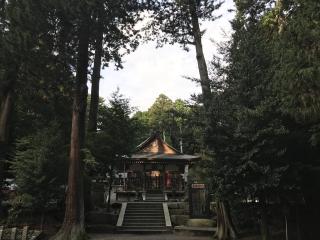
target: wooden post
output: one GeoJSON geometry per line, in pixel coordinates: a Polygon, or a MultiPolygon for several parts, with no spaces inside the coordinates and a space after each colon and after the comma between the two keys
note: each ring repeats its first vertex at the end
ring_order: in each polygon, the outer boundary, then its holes
{"type": "MultiPolygon", "coordinates": [[[[22,240],[27,240],[28,230],[28,226],[24,226],[26,227],[23,227],[22,234],[22,240]]],[[[0,239],[1,240],[1,237],[0,239]]]]}
{"type": "Polygon", "coordinates": [[[188,190],[189,198],[188,196],[189,206],[189,215],[192,219],[193,215],[193,206],[192,191],[192,185],[190,182],[188,185],[188,190]]]}
{"type": "Polygon", "coordinates": [[[11,235],[10,240],[15,240],[16,238],[16,234],[17,228],[12,228],[11,231],[11,235]]]}
{"type": "Polygon", "coordinates": [[[166,189],[166,185],[165,172],[165,164],[162,165],[162,169],[163,175],[162,173],[163,179],[163,191],[167,190],[166,189]]]}
{"type": "Polygon", "coordinates": [[[123,178],[123,185],[124,191],[128,190],[126,188],[126,180],[125,176],[126,172],[126,165],[124,161],[124,165],[123,178]]]}

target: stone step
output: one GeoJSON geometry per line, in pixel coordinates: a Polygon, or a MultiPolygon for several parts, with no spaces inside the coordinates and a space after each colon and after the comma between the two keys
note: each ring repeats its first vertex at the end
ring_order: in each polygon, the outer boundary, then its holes
{"type": "Polygon", "coordinates": [[[133,216],[131,215],[136,216],[163,216],[163,214],[159,212],[160,213],[156,212],[158,213],[152,212],[148,212],[138,213],[138,214],[135,212],[126,212],[125,215],[128,216],[130,215],[133,216]]]}
{"type": "MultiPolygon", "coordinates": [[[[165,219],[164,215],[163,204],[161,203],[155,203],[152,201],[163,201],[163,196],[161,193],[158,197],[152,197],[150,202],[128,203],[124,216],[123,223],[119,230],[121,232],[152,232],[157,231],[163,232],[167,231],[165,219]]],[[[146,199],[149,201],[151,199],[146,199]]]]}
{"type": "Polygon", "coordinates": [[[150,212],[157,213],[163,213],[163,209],[153,209],[155,210],[149,209],[126,209],[126,213],[146,213],[150,212]]]}
{"type": "Polygon", "coordinates": [[[123,226],[131,225],[138,224],[136,225],[140,225],[144,226],[143,225],[147,226],[150,225],[163,226],[165,225],[165,221],[150,221],[146,222],[142,221],[124,221],[123,224],[123,226]]]}
{"type": "Polygon", "coordinates": [[[127,209],[126,212],[129,213],[129,212],[132,213],[146,213],[150,212],[155,213],[162,213],[163,209],[154,209],[156,210],[150,209],[127,209]]]}
{"type": "Polygon", "coordinates": [[[127,206],[126,210],[127,209],[156,209],[154,210],[159,209],[159,210],[163,209],[162,203],[160,206],[127,206]]]}
{"type": "Polygon", "coordinates": [[[159,228],[154,229],[150,228],[149,229],[137,228],[132,227],[132,228],[119,229],[118,232],[121,233],[167,233],[168,231],[169,230],[163,228],[157,229],[159,228]]]}
{"type": "Polygon", "coordinates": [[[144,220],[153,220],[160,219],[164,219],[164,217],[159,215],[160,216],[149,216],[141,215],[143,216],[139,215],[134,216],[132,215],[129,216],[130,215],[126,216],[126,219],[135,219],[139,220],[137,219],[144,220]]]}
{"type": "Polygon", "coordinates": [[[162,222],[166,221],[162,218],[150,219],[151,218],[146,219],[140,218],[128,218],[123,221],[125,222],[130,222],[128,221],[133,222],[133,221],[136,222],[148,222],[146,223],[151,222],[162,222]]]}
{"type": "Polygon", "coordinates": [[[127,209],[162,209],[163,207],[163,206],[159,204],[160,205],[152,206],[146,205],[142,206],[138,205],[132,206],[128,205],[130,206],[127,206],[127,209]]]}
{"type": "Polygon", "coordinates": [[[125,209],[138,209],[136,210],[143,209],[148,209],[155,210],[159,210],[163,209],[162,203],[160,206],[153,206],[155,207],[150,206],[146,206],[142,207],[143,206],[136,206],[138,207],[134,206],[130,206],[125,209]]]}
{"type": "Polygon", "coordinates": [[[158,222],[162,223],[160,222],[165,222],[165,220],[163,219],[146,219],[148,220],[140,219],[133,218],[131,219],[125,219],[124,222],[134,222],[145,223],[143,222],[150,223],[148,222],[153,223],[158,222]]]}
{"type": "Polygon", "coordinates": [[[130,222],[125,222],[123,225],[123,227],[132,226],[148,227],[165,227],[165,223],[151,223],[145,224],[147,223],[130,222]]]}
{"type": "Polygon", "coordinates": [[[155,222],[153,223],[151,222],[147,224],[146,223],[134,222],[124,222],[123,226],[125,227],[128,226],[134,226],[149,227],[164,227],[165,225],[164,221],[163,223],[161,222],[155,222]]]}
{"type": "Polygon", "coordinates": [[[125,219],[124,222],[141,222],[139,223],[147,222],[145,223],[152,222],[150,223],[159,222],[165,222],[165,220],[160,218],[158,219],[145,219],[139,218],[141,219],[133,218],[128,218],[130,219],[125,219]]]}
{"type": "Polygon", "coordinates": [[[129,226],[124,226],[123,225],[122,230],[125,229],[134,229],[147,230],[154,229],[163,230],[167,228],[164,226],[149,226],[135,225],[131,225],[129,226]]]}
{"type": "Polygon", "coordinates": [[[145,205],[150,206],[156,206],[160,205],[157,203],[149,202],[145,201],[147,202],[142,202],[138,203],[134,202],[136,203],[130,202],[132,203],[128,203],[128,206],[147,206],[145,205]]]}

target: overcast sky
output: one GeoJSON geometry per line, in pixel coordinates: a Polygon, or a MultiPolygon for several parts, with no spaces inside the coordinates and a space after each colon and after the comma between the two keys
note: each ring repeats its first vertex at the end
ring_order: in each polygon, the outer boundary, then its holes
{"type": "MultiPolygon", "coordinates": [[[[184,99],[189,99],[191,94],[200,92],[200,87],[195,83],[183,77],[186,76],[199,78],[194,48],[192,45],[189,52],[183,51],[179,45],[167,45],[162,48],[156,49],[154,43],[150,43],[140,45],[137,50],[129,55],[124,57],[123,69],[116,71],[112,65],[108,68],[102,70],[102,77],[100,91],[100,96],[106,99],[110,98],[111,93],[115,91],[119,86],[121,94],[130,99],[131,105],[143,111],[148,109],[156,99],[158,95],[162,93],[174,100],[179,98],[184,99]]],[[[207,62],[211,60],[212,56],[215,51],[215,48],[210,39],[221,42],[225,37],[224,31],[230,35],[231,30],[230,21],[233,17],[234,13],[230,13],[226,10],[233,8],[233,0],[226,0],[217,13],[223,14],[221,18],[213,22],[203,24],[202,28],[207,30],[203,38],[203,46],[205,55],[207,62]]]]}

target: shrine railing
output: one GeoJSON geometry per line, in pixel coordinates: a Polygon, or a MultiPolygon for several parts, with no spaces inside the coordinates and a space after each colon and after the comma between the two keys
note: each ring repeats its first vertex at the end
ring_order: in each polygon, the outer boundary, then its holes
{"type": "Polygon", "coordinates": [[[169,178],[165,178],[165,180],[163,176],[141,176],[137,177],[129,177],[125,179],[124,178],[124,182],[125,190],[133,190],[138,191],[149,190],[153,190],[184,191],[186,187],[186,185],[184,179],[180,176],[173,176],[169,178]]]}

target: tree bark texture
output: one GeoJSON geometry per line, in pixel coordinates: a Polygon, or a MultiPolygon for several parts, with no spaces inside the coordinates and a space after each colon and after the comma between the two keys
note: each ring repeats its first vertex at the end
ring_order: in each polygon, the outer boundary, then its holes
{"type": "Polygon", "coordinates": [[[83,181],[83,177],[81,163],[81,154],[80,150],[84,140],[84,132],[83,112],[85,112],[86,104],[87,88],[88,54],[89,40],[88,21],[87,19],[82,22],[79,32],[78,54],[77,69],[74,97],[72,119],[70,153],[69,163],[68,182],[65,213],[64,221],[60,230],[52,239],[58,240],[65,240],[82,239],[85,234],[84,224],[83,181]]]}
{"type": "MultiPolygon", "coordinates": [[[[12,99],[12,94],[10,91],[3,99],[0,110],[0,189],[3,185],[4,178],[5,172],[5,162],[4,162],[6,158],[9,140],[9,133],[10,125],[9,127],[10,118],[13,106],[12,99]]],[[[2,207],[2,201],[3,197],[1,189],[0,191],[0,219],[5,216],[4,215],[4,211],[2,207]]]]}
{"type": "Polygon", "coordinates": [[[108,184],[108,198],[107,207],[107,211],[110,212],[111,202],[111,195],[113,180],[114,180],[113,177],[113,166],[110,170],[110,177],[109,181],[110,180],[108,184]]]}
{"type": "Polygon", "coordinates": [[[217,239],[221,240],[225,240],[236,239],[236,232],[233,225],[230,214],[230,211],[226,203],[222,201],[217,201],[217,230],[216,235],[217,239]]]}
{"type": "MultiPolygon", "coordinates": [[[[200,82],[202,91],[202,101],[204,106],[205,114],[206,128],[209,128],[210,120],[211,91],[209,76],[206,62],[205,57],[203,51],[202,43],[202,39],[199,22],[197,11],[197,6],[195,0],[189,0],[189,7],[192,23],[192,28],[194,40],[196,51],[196,56],[200,78],[200,82]]],[[[217,231],[216,235],[219,240],[232,239],[236,239],[236,233],[232,221],[229,208],[227,207],[225,202],[218,200],[217,203],[217,231]]],[[[205,134],[209,134],[206,130],[205,134]]]]}
{"type": "MultiPolygon", "coordinates": [[[[9,79],[9,84],[4,87],[0,91],[0,147],[0,188],[3,184],[5,172],[5,164],[4,160],[7,158],[9,145],[10,141],[10,126],[11,118],[13,110],[13,89],[14,83],[16,79],[18,69],[15,69],[11,79],[9,79]]],[[[0,220],[4,213],[2,207],[2,194],[0,190],[0,220]]]]}
{"type": "Polygon", "coordinates": [[[283,0],[277,0],[276,3],[276,20],[278,27],[278,34],[282,34],[283,30],[284,30],[284,26],[285,20],[283,14],[283,0]]]}
{"type": "Polygon", "coordinates": [[[12,90],[9,90],[4,96],[1,104],[0,115],[0,143],[3,144],[7,143],[8,141],[9,136],[9,132],[10,118],[13,106],[13,101],[12,90]]]}
{"type": "Polygon", "coordinates": [[[88,132],[96,132],[97,130],[97,120],[99,101],[99,87],[101,75],[102,53],[103,55],[103,32],[102,19],[103,18],[99,17],[98,22],[98,30],[97,37],[95,43],[95,54],[93,72],[92,76],[91,97],[89,114],[88,127],[88,132]]]}
{"type": "Polygon", "coordinates": [[[264,196],[260,196],[259,198],[260,212],[261,212],[260,216],[260,220],[261,238],[263,240],[269,240],[270,238],[270,233],[269,231],[268,220],[267,205],[266,200],[264,196]]]}
{"type": "Polygon", "coordinates": [[[189,7],[192,23],[192,28],[194,40],[194,42],[196,50],[196,56],[198,67],[200,78],[200,82],[202,91],[202,95],[203,99],[202,99],[206,113],[208,113],[210,108],[211,100],[211,91],[209,78],[207,66],[203,51],[202,43],[202,39],[197,11],[196,1],[194,0],[189,0],[189,7]]]}

